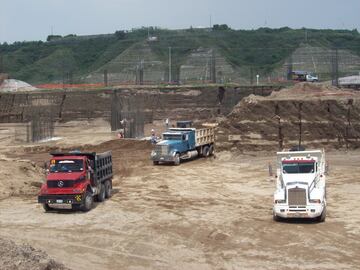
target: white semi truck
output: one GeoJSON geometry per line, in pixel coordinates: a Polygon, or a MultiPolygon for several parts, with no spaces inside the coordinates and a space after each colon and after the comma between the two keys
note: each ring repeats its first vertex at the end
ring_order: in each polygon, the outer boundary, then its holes
{"type": "Polygon", "coordinates": [[[299,151],[277,152],[277,162],[276,189],[274,195],[273,216],[274,220],[278,221],[285,218],[309,218],[317,220],[324,223],[326,215],[326,168],[325,155],[324,151],[317,150],[311,151],[299,151]]]}

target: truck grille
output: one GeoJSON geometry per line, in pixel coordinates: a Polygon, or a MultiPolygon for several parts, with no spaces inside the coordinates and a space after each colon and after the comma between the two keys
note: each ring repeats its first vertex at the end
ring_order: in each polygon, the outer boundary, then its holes
{"type": "Polygon", "coordinates": [[[74,182],[76,182],[73,180],[50,180],[52,181],[47,181],[47,184],[48,188],[63,188],[72,187],[74,186],[74,182]],[[61,182],[63,183],[60,183],[61,182]]]}
{"type": "Polygon", "coordinates": [[[306,204],[306,189],[300,188],[293,188],[288,190],[288,196],[289,206],[305,206],[306,204]]]}
{"type": "Polygon", "coordinates": [[[156,154],[159,155],[167,155],[168,153],[168,146],[166,145],[157,145],[155,149],[156,154]]]}

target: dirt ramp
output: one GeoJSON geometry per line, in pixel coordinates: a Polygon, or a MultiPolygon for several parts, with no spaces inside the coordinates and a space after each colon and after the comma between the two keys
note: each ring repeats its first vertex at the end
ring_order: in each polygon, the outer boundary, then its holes
{"type": "Polygon", "coordinates": [[[68,269],[64,265],[57,262],[50,258],[45,252],[35,249],[29,245],[16,245],[13,241],[2,238],[0,238],[0,269],[5,270],[64,270],[68,269]]]}
{"type": "Polygon", "coordinates": [[[270,97],[261,97],[252,95],[240,101],[226,119],[221,124],[219,140],[224,148],[247,148],[251,150],[285,148],[289,148],[300,143],[311,147],[348,148],[358,148],[360,136],[360,92],[342,90],[334,87],[317,84],[302,83],[290,88],[275,92],[270,97]]]}
{"type": "MultiPolygon", "coordinates": [[[[95,152],[100,153],[112,150],[114,175],[116,179],[126,177],[132,174],[135,170],[140,168],[144,169],[144,167],[152,164],[150,161],[150,154],[153,147],[149,141],[128,139],[115,139],[117,140],[112,140],[96,145],[89,144],[69,146],[52,146],[42,145],[23,148],[19,151],[8,154],[14,158],[20,158],[24,156],[28,159],[31,160],[36,168],[41,168],[46,160],[47,162],[50,157],[49,152],[67,152],[77,150],[84,152],[95,152]]],[[[42,178],[37,176],[33,179],[40,179],[42,178]]],[[[0,193],[1,191],[1,179],[0,181],[0,193]]],[[[44,176],[40,174],[39,176],[44,176]]]]}

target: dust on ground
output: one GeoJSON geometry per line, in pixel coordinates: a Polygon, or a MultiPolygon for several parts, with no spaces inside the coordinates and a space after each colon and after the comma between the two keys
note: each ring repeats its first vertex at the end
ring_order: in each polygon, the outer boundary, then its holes
{"type": "MultiPolygon", "coordinates": [[[[291,222],[277,223],[272,220],[272,194],[275,187],[274,178],[268,176],[268,164],[275,161],[275,153],[254,153],[242,154],[226,151],[217,154],[216,158],[195,160],[183,163],[179,166],[153,166],[149,159],[150,146],[147,142],[115,140],[91,147],[96,151],[112,150],[117,177],[112,198],[104,203],[97,204],[93,210],[87,213],[65,211],[45,213],[40,205],[36,203],[36,197],[13,196],[0,201],[0,237],[28,243],[37,248],[44,250],[54,259],[73,269],[253,269],[356,269],[360,262],[360,244],[359,235],[360,209],[355,207],[360,188],[359,177],[360,151],[343,152],[337,151],[327,153],[327,158],[330,163],[330,175],[328,179],[328,215],[325,223],[301,222],[291,222]],[[124,162],[128,170],[121,170],[124,162]]],[[[37,164],[46,154],[43,148],[31,151],[13,152],[14,158],[26,157],[37,164]]]]}

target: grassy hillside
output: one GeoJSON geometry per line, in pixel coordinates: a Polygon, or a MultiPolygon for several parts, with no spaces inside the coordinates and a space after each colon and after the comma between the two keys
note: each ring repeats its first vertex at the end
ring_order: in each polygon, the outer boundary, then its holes
{"type": "MultiPolygon", "coordinates": [[[[198,49],[217,51],[213,56],[227,67],[222,70],[230,70],[240,76],[250,76],[250,71],[265,75],[270,74],[280,69],[290,55],[300,47],[305,45],[318,48],[331,49],[336,47],[354,56],[360,56],[360,34],[355,30],[351,31],[339,30],[321,30],[281,28],[277,29],[261,28],[257,30],[232,30],[225,27],[215,27],[212,31],[204,29],[169,30],[150,28],[150,35],[158,37],[158,40],[147,44],[150,56],[144,56],[143,45],[148,35],[148,29],[144,28],[127,32],[119,31],[111,35],[87,36],[77,37],[72,35],[47,42],[18,42],[0,45],[0,71],[9,73],[11,77],[34,83],[41,83],[59,81],[71,78],[75,82],[79,81],[91,74],[99,73],[108,68],[122,72],[122,70],[137,72],[135,71],[140,62],[151,58],[151,62],[145,64],[149,68],[155,65],[157,70],[161,67],[163,71],[155,72],[165,80],[168,73],[168,65],[169,47],[171,47],[172,59],[172,78],[178,81],[182,69],[191,70],[185,66],[194,63],[194,59],[190,59],[198,49]],[[138,52],[133,49],[138,47],[142,50],[138,52]],[[116,68],[116,63],[120,64],[116,68]]],[[[210,61],[199,61],[200,65],[210,61]]],[[[355,70],[360,63],[355,63],[355,70]]],[[[203,66],[198,67],[203,70],[203,66]]]]}

